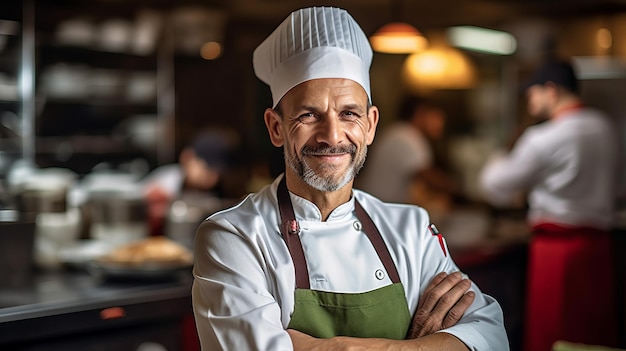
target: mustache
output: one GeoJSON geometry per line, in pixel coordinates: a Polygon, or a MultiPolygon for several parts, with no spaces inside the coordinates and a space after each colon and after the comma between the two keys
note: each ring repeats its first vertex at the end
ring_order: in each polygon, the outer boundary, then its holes
{"type": "Polygon", "coordinates": [[[314,146],[310,146],[306,145],[301,148],[302,155],[324,155],[343,154],[347,153],[353,155],[356,153],[357,149],[353,143],[348,145],[332,146],[326,145],[314,146]]]}

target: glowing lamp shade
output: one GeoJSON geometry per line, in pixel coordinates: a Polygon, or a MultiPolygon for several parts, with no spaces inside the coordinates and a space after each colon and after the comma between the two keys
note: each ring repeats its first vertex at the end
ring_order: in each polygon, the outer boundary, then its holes
{"type": "Polygon", "coordinates": [[[219,43],[215,41],[210,41],[203,44],[200,50],[200,54],[203,59],[208,60],[212,60],[216,59],[220,57],[222,53],[222,45],[219,43]]]}
{"type": "Polygon", "coordinates": [[[408,24],[400,22],[393,22],[383,26],[370,37],[370,42],[374,51],[385,53],[400,54],[414,53],[425,49],[428,44],[427,39],[414,27],[408,24]]]}
{"type": "Polygon", "coordinates": [[[502,55],[512,55],[516,50],[517,46],[517,42],[514,36],[506,32],[471,26],[458,26],[456,27],[450,27],[447,31],[447,37],[452,46],[464,49],[491,54],[502,55]]]}
{"type": "Polygon", "coordinates": [[[470,88],[475,84],[476,76],[475,69],[471,61],[460,51],[450,47],[438,47],[408,56],[403,67],[403,76],[405,83],[409,89],[416,91],[443,89],[463,89],[470,88]]]}

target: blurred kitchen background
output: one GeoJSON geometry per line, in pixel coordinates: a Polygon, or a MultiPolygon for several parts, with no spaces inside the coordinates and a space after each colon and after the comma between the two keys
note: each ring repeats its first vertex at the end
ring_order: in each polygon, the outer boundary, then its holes
{"type": "MultiPolygon", "coordinates": [[[[503,305],[513,350],[520,350],[522,331],[525,247],[528,232],[524,222],[524,205],[499,211],[484,204],[475,182],[479,170],[492,151],[506,145],[518,127],[528,119],[518,87],[547,57],[571,58],[581,78],[583,95],[589,105],[600,107],[612,116],[619,131],[626,131],[626,1],[620,0],[343,0],[333,1],[283,0],[25,0],[0,3],[0,257],[15,260],[9,274],[18,286],[24,275],[30,283],[38,270],[59,270],[59,266],[92,258],[91,252],[101,252],[94,246],[75,251],[62,251],[78,242],[113,235],[105,230],[115,216],[123,224],[121,241],[164,233],[187,246],[196,224],[207,214],[268,183],[281,167],[281,155],[269,142],[262,117],[263,110],[272,103],[268,88],[253,75],[252,50],[294,9],[317,4],[347,8],[369,37],[393,23],[411,25],[427,45],[417,53],[375,52],[371,73],[373,101],[381,111],[380,129],[397,118],[398,105],[405,94],[423,94],[443,104],[448,118],[443,149],[451,170],[461,178],[465,200],[445,217],[445,235],[456,260],[484,290],[498,298],[503,305]],[[140,197],[132,197],[134,184],[158,167],[177,162],[179,154],[201,128],[234,131],[242,142],[220,201],[206,201],[199,214],[171,207],[165,224],[147,227],[140,197]],[[25,234],[8,236],[18,232],[53,236],[49,245],[25,234]],[[102,200],[101,193],[124,193],[124,201],[102,200]],[[188,231],[182,238],[173,236],[183,228],[188,231]],[[18,255],[18,240],[24,240],[22,254],[18,255]],[[35,228],[22,225],[26,222],[37,222],[35,228]],[[35,256],[28,256],[33,244],[35,256]]],[[[12,318],[5,318],[0,304],[0,328],[27,328],[12,318]]],[[[0,284],[0,302],[12,309],[31,302],[4,303],[0,284]]],[[[41,335],[37,339],[44,343],[57,335],[41,335]]],[[[72,349],[59,340],[59,349],[72,349]]],[[[63,330],[59,336],[79,332],[63,330]]]]}

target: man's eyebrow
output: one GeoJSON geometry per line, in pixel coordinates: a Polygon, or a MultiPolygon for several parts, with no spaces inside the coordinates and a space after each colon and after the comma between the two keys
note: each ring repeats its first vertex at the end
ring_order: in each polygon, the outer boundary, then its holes
{"type": "Polygon", "coordinates": [[[355,103],[351,103],[343,105],[342,104],[341,110],[352,110],[361,112],[366,110],[360,105],[355,103]]]}
{"type": "MultiPolygon", "coordinates": [[[[358,111],[362,111],[366,110],[360,105],[356,103],[347,103],[349,104],[340,105],[339,110],[344,111],[349,110],[358,111]]],[[[300,112],[301,111],[308,111],[316,113],[320,112],[320,108],[310,105],[303,105],[299,107],[300,112]]]]}
{"type": "Polygon", "coordinates": [[[301,105],[303,106],[300,106],[300,110],[303,110],[317,112],[319,109],[314,106],[305,105],[301,105]]]}

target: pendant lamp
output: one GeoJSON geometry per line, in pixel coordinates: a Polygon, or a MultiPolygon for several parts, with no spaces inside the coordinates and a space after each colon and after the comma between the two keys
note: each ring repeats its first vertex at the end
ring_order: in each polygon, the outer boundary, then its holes
{"type": "Polygon", "coordinates": [[[423,50],[427,47],[428,43],[427,39],[413,26],[407,23],[401,22],[392,22],[383,26],[370,37],[370,42],[374,51],[383,53],[400,54],[409,54],[418,52],[423,50]]]}
{"type": "Polygon", "coordinates": [[[406,58],[403,68],[403,75],[404,81],[409,89],[416,92],[443,89],[467,89],[473,87],[476,82],[476,71],[474,66],[470,59],[459,50],[446,45],[436,45],[422,52],[410,55],[406,58]]]}

